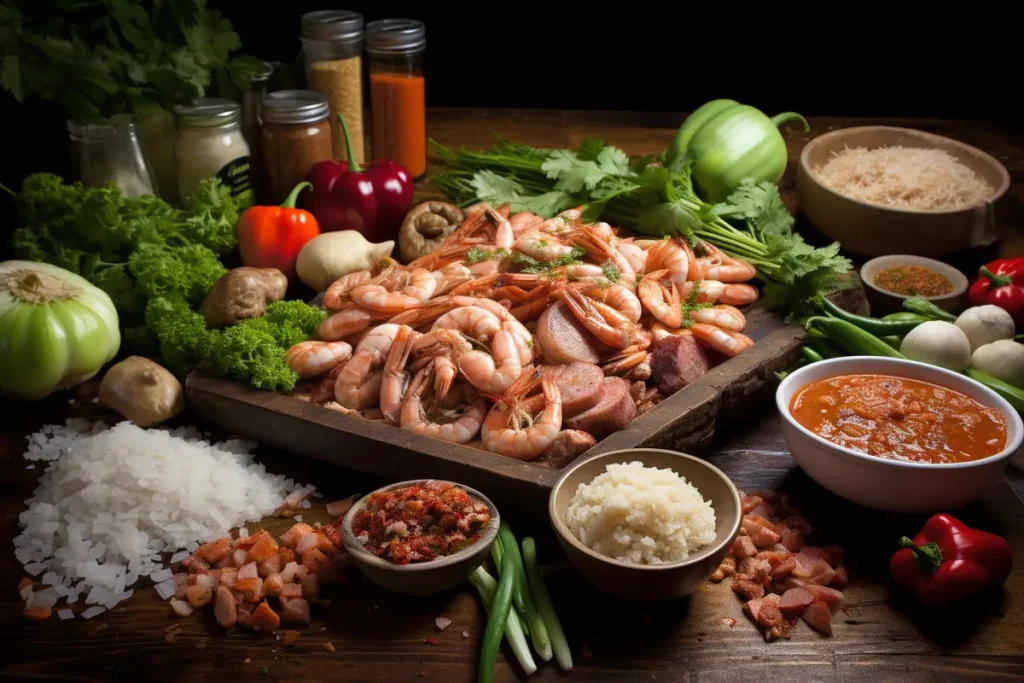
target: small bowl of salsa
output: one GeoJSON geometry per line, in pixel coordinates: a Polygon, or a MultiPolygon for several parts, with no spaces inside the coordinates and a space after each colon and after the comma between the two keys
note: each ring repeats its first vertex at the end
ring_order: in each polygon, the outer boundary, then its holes
{"type": "Polygon", "coordinates": [[[865,290],[874,315],[901,311],[903,300],[913,297],[921,297],[948,311],[954,311],[961,303],[968,286],[968,278],[957,269],[940,261],[911,255],[890,255],[876,258],[866,262],[861,268],[860,276],[865,286],[865,290]]]}
{"type": "Polygon", "coordinates": [[[412,480],[397,483],[376,490],[353,505],[343,520],[342,529],[343,544],[363,574],[381,586],[394,592],[412,595],[426,595],[445,591],[459,584],[485,560],[497,534],[500,521],[497,509],[491,501],[474,489],[446,480],[412,480]]]}
{"type": "Polygon", "coordinates": [[[868,507],[898,512],[925,513],[956,508],[979,497],[997,480],[1024,439],[1024,422],[1007,402],[991,390],[965,376],[941,368],[907,360],[867,357],[846,357],[814,363],[789,374],[776,391],[776,402],[783,419],[783,435],[795,459],[812,479],[839,496],[868,507]]]}

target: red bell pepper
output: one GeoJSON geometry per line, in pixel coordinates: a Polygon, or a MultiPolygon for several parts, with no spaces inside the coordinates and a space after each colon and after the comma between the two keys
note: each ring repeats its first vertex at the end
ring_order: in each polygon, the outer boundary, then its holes
{"type": "Polygon", "coordinates": [[[412,206],[414,187],[410,173],[401,165],[391,160],[377,160],[360,167],[352,150],[351,138],[344,117],[339,114],[348,152],[348,161],[327,160],[314,164],[305,178],[314,188],[305,205],[317,219],[323,231],[352,230],[360,232],[371,242],[396,240],[400,226],[412,206]]]}
{"type": "Polygon", "coordinates": [[[949,514],[937,514],[930,518],[920,532],[912,539],[905,537],[900,539],[901,548],[890,559],[890,573],[899,585],[915,591],[921,602],[935,606],[958,601],[976,594],[988,587],[1001,585],[1009,576],[1012,566],[1012,555],[1008,542],[1000,536],[971,528],[949,514]]]}
{"type": "Polygon", "coordinates": [[[1024,257],[995,260],[981,267],[978,278],[971,286],[969,292],[969,301],[972,306],[991,304],[1002,308],[1011,314],[1018,329],[1024,326],[1024,257]]]}
{"type": "Polygon", "coordinates": [[[238,226],[238,241],[242,263],[247,266],[278,269],[290,280],[294,280],[296,259],[300,250],[307,242],[320,233],[317,221],[310,212],[295,207],[295,202],[300,192],[311,187],[310,183],[304,182],[296,186],[281,206],[253,206],[246,210],[240,218],[238,226]]]}

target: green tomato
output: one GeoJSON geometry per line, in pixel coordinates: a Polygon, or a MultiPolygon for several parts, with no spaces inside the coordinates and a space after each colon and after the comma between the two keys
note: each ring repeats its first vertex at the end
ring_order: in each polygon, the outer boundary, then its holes
{"type": "Polygon", "coordinates": [[[694,159],[692,178],[708,202],[724,201],[739,185],[744,178],[750,178],[757,182],[765,181],[778,182],[785,170],[788,158],[785,142],[777,126],[793,118],[802,121],[805,131],[809,130],[808,123],[798,114],[789,111],[770,118],[755,108],[728,100],[715,100],[701,107],[683,123],[666,157],[669,162],[685,153],[694,159]]]}
{"type": "Polygon", "coordinates": [[[79,276],[53,265],[28,261],[8,261],[0,264],[0,391],[24,399],[35,400],[61,389],[72,387],[93,377],[119,351],[120,337],[117,313],[109,296],[79,276]]]}

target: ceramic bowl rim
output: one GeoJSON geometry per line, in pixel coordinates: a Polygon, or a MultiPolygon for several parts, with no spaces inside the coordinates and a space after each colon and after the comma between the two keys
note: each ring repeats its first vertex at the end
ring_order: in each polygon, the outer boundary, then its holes
{"type": "Polygon", "coordinates": [[[453,565],[470,558],[484,548],[488,548],[497,536],[500,523],[499,511],[490,499],[474,488],[446,479],[434,479],[424,478],[398,482],[381,487],[363,496],[354,503],[343,519],[342,527],[343,545],[355,560],[379,569],[412,574],[432,571],[453,565]],[[398,565],[372,554],[356,539],[352,529],[352,521],[356,512],[364,507],[369,496],[374,494],[412,485],[421,484],[432,481],[447,483],[463,489],[471,496],[486,504],[491,514],[491,519],[483,535],[474,543],[450,555],[431,561],[398,565]]]}
{"type": "MultiPolygon", "coordinates": [[[[1006,400],[984,385],[975,382],[980,390],[992,400],[1007,420],[1008,426],[1011,421],[1016,423],[1016,438],[1012,443],[1008,442],[1000,452],[981,459],[955,463],[918,463],[874,457],[829,441],[803,426],[790,413],[788,399],[783,403],[782,395],[794,384],[805,385],[799,381],[810,371],[831,365],[844,366],[866,361],[877,361],[896,369],[908,366],[917,367],[936,374],[936,378],[924,380],[958,391],[955,387],[942,382],[941,378],[951,378],[974,382],[968,377],[943,368],[911,360],[870,356],[851,356],[824,360],[803,367],[789,374],[776,389],[776,406],[785,421],[802,435],[810,438],[812,442],[839,456],[851,458],[878,466],[912,470],[951,471],[987,466],[999,461],[1011,458],[1019,449],[1024,438],[1024,423],[1019,415],[1006,400]]],[[[828,376],[833,377],[846,374],[859,374],[857,369],[844,369],[828,376]]],[[[899,375],[897,370],[890,374],[899,375]]]]}
{"type": "MultiPolygon", "coordinates": [[[[799,166],[816,185],[835,197],[854,203],[863,207],[880,211],[887,211],[916,216],[946,216],[966,211],[973,211],[983,206],[993,204],[1005,195],[1010,186],[1011,180],[1008,169],[993,156],[974,146],[948,137],[916,129],[898,126],[868,125],[841,128],[825,133],[812,139],[804,146],[799,159],[799,166]],[[842,135],[865,130],[887,130],[904,132],[919,136],[923,142],[930,137],[952,145],[965,148],[992,165],[999,173],[1001,181],[991,196],[986,199],[973,204],[954,209],[936,210],[927,210],[879,205],[845,195],[833,189],[821,181],[808,161],[811,151],[822,142],[842,135]]],[[[931,148],[938,149],[934,144],[931,148]]]]}
{"type": "MultiPolygon", "coordinates": [[[[553,487],[548,499],[548,516],[557,536],[590,557],[614,567],[647,572],[658,572],[675,570],[695,565],[718,552],[728,544],[732,543],[742,523],[742,506],[738,489],[728,476],[717,467],[698,457],[680,452],[655,448],[635,447],[601,453],[574,463],[564,471],[553,487]],[[687,459],[707,468],[725,483],[732,497],[736,512],[734,523],[721,542],[710,544],[685,559],[675,563],[652,565],[627,563],[602,555],[587,547],[572,534],[564,520],[558,518],[555,512],[557,494],[571,474],[585,464],[593,460],[639,451],[665,453],[687,459]]],[[[639,453],[637,459],[643,461],[639,453]]]]}
{"type": "Polygon", "coordinates": [[[908,254],[891,254],[871,258],[860,267],[860,279],[863,284],[878,293],[896,299],[922,298],[932,302],[949,300],[963,296],[967,291],[969,284],[968,278],[956,268],[936,259],[908,254]],[[954,286],[953,291],[946,294],[931,296],[907,295],[895,293],[875,285],[873,281],[863,276],[864,270],[871,265],[884,260],[893,260],[893,265],[884,267],[897,267],[901,265],[917,265],[937,271],[949,278],[954,286]]]}

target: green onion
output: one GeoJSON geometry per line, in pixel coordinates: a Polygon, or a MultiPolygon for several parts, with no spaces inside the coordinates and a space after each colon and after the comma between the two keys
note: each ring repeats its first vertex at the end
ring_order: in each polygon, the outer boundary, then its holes
{"type": "MultiPolygon", "coordinates": [[[[516,582],[514,586],[514,605],[525,623],[535,651],[545,661],[549,661],[553,656],[551,644],[545,624],[538,613],[529,587],[517,541],[507,523],[502,520],[499,531],[499,537],[502,556],[507,555],[516,569],[516,582]]],[[[505,562],[500,565],[504,568],[505,562]]]]}
{"type": "MultiPolygon", "coordinates": [[[[519,619],[514,610],[509,609],[503,635],[511,647],[519,663],[527,675],[534,673],[537,669],[519,619]]],[[[487,613],[491,616],[493,603],[499,584],[481,565],[469,577],[469,581],[476,587],[487,613]]],[[[493,652],[481,652],[481,662],[480,681],[489,680],[489,675],[485,680],[483,673],[485,656],[489,657],[490,667],[488,671],[492,671],[497,652],[497,646],[493,646],[493,652]]],[[[491,644],[485,637],[485,648],[491,644]]],[[[490,619],[487,626],[489,631],[490,619]]]]}
{"type": "Polygon", "coordinates": [[[550,637],[550,643],[559,666],[567,672],[573,668],[572,656],[562,628],[539,570],[535,542],[530,536],[523,540],[522,551],[527,578],[536,602],[538,611],[550,637]]]}

